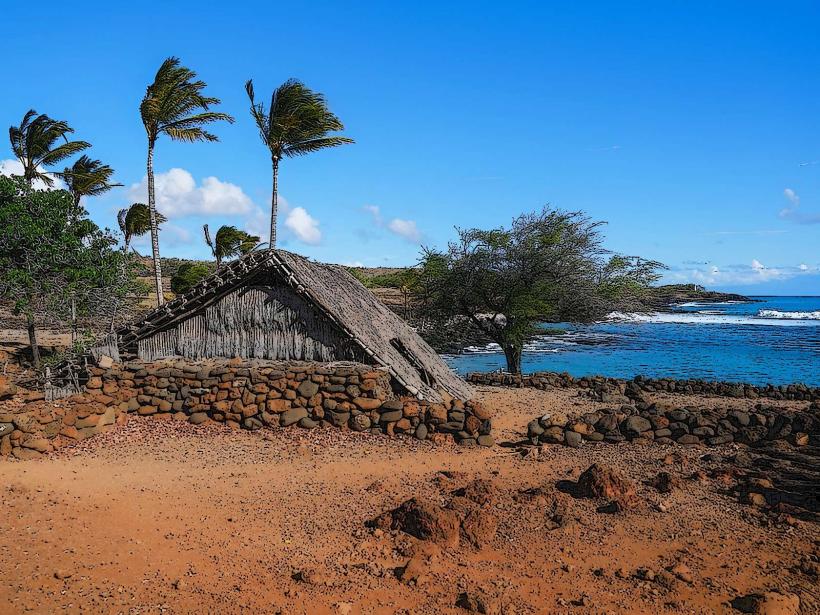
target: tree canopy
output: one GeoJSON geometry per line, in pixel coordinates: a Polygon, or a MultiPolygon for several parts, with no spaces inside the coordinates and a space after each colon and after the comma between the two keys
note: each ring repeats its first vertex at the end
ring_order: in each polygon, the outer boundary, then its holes
{"type": "Polygon", "coordinates": [[[14,312],[26,317],[35,365],[39,363],[35,329],[38,322],[51,319],[67,319],[77,314],[106,313],[116,307],[131,287],[132,280],[130,262],[125,254],[116,248],[117,240],[108,230],[101,229],[87,218],[87,212],[77,207],[71,194],[63,190],[34,190],[21,177],[0,177],[0,297],[12,301],[14,312]]]}
{"type": "Polygon", "coordinates": [[[590,322],[615,309],[640,309],[642,296],[649,284],[657,280],[660,263],[612,254],[602,247],[601,222],[594,222],[580,212],[566,212],[545,208],[540,212],[522,215],[514,219],[510,228],[483,229],[458,229],[458,240],[449,244],[446,251],[424,250],[417,286],[425,312],[442,321],[462,316],[503,348],[510,372],[520,373],[522,351],[525,342],[538,332],[537,323],[545,321],[590,322]]]}
{"type": "Polygon", "coordinates": [[[174,293],[178,294],[183,294],[188,291],[199,282],[203,279],[207,277],[212,273],[212,269],[203,263],[191,262],[187,262],[180,265],[177,271],[171,279],[171,288],[174,293]]]}

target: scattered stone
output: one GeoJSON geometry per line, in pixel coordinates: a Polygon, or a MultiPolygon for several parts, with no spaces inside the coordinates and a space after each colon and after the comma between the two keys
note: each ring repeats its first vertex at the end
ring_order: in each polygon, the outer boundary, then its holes
{"type": "Polygon", "coordinates": [[[489,598],[481,593],[475,592],[462,592],[458,597],[456,601],[457,606],[469,612],[478,613],[484,615],[492,615],[497,612],[497,607],[489,598]]]}
{"type": "Polygon", "coordinates": [[[453,548],[458,546],[459,540],[460,520],[456,513],[431,502],[413,498],[403,503],[395,509],[384,513],[372,521],[368,525],[385,530],[400,530],[421,540],[429,540],[438,544],[453,548]]]}
{"type": "Polygon", "coordinates": [[[656,489],[660,493],[670,493],[674,490],[680,487],[681,483],[677,477],[667,472],[663,471],[659,473],[649,481],[649,485],[656,489]]]}
{"type": "Polygon", "coordinates": [[[616,499],[620,500],[630,498],[635,495],[635,485],[612,469],[594,464],[582,473],[577,482],[577,490],[580,497],[616,499]]]}
{"type": "Polygon", "coordinates": [[[790,593],[768,592],[757,594],[750,594],[734,598],[731,602],[732,607],[740,612],[758,615],[799,615],[800,611],[800,598],[795,594],[790,593]]]}
{"type": "Polygon", "coordinates": [[[688,584],[693,584],[693,577],[690,569],[684,564],[679,562],[668,568],[667,570],[676,577],[680,580],[688,584]]]}
{"type": "Polygon", "coordinates": [[[332,583],[330,577],[326,574],[316,569],[308,568],[296,572],[291,576],[296,580],[312,586],[330,586],[332,583]]]}

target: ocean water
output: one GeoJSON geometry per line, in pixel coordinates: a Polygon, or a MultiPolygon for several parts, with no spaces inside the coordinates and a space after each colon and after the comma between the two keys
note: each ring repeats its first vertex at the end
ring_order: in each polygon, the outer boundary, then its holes
{"type": "MultiPolygon", "coordinates": [[[[635,375],[744,382],[761,385],[801,382],[811,386],[820,386],[820,297],[752,297],[756,302],[688,303],[677,305],[669,313],[635,314],[612,313],[606,321],[590,325],[550,324],[545,328],[564,330],[564,335],[540,335],[525,347],[522,362],[523,372],[546,371],[568,372],[574,376],[597,375],[632,379],[635,375]]],[[[445,359],[458,372],[491,371],[507,367],[498,345],[491,344],[486,347],[470,347],[458,355],[446,355],[445,359]]]]}

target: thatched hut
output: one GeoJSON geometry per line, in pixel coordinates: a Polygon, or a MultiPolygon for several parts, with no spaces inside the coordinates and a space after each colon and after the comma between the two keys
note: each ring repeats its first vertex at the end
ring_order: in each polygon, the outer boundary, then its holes
{"type": "Polygon", "coordinates": [[[387,370],[400,388],[421,399],[437,402],[447,395],[464,400],[474,397],[471,386],[454,374],[431,347],[405,322],[380,302],[343,267],[313,262],[304,257],[282,250],[256,251],[228,264],[184,294],[152,311],[143,319],[118,331],[116,352],[124,359],[135,358],[146,362],[171,357],[183,357],[191,359],[226,358],[315,361],[320,362],[353,361],[377,365],[387,370]]]}

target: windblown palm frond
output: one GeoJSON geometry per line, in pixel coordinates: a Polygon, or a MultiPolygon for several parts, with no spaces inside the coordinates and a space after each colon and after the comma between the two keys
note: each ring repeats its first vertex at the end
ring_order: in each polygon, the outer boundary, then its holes
{"type": "Polygon", "coordinates": [[[208,225],[204,224],[203,229],[205,240],[217,262],[217,267],[221,267],[222,260],[246,254],[256,249],[259,245],[260,238],[238,229],[234,226],[224,225],[219,228],[213,240],[210,234],[208,225]]]}
{"type": "Polygon", "coordinates": [[[203,96],[202,91],[206,86],[205,82],[196,79],[196,73],[187,67],[181,66],[178,58],[172,57],[165,60],[156,74],[154,82],[148,86],[140,107],[141,117],[151,144],[162,134],[167,134],[171,139],[190,142],[199,141],[215,141],[219,138],[203,128],[208,124],[222,120],[233,123],[234,119],[230,114],[209,111],[210,106],[221,103],[218,98],[203,96]]]}
{"type": "Polygon", "coordinates": [[[341,136],[328,136],[328,133],[344,130],[344,126],[337,116],[330,111],[323,95],[313,91],[297,80],[290,79],[274,90],[267,110],[263,103],[256,103],[252,79],[246,83],[246,91],[251,103],[251,113],[257,125],[262,139],[274,157],[297,156],[328,147],[333,147],[354,142],[352,138],[341,136]]]}
{"type": "Polygon", "coordinates": [[[270,248],[276,248],[276,227],[278,211],[278,164],[283,157],[299,156],[323,149],[355,142],[350,137],[329,134],[345,129],[339,118],[330,111],[323,95],[313,91],[297,80],[291,78],[273,91],[268,109],[262,102],[257,104],[252,80],[248,80],[245,87],[250,103],[250,112],[257,126],[261,139],[270,152],[273,170],[273,184],[271,208],[270,248]]]}
{"type": "Polygon", "coordinates": [[[10,126],[9,131],[10,144],[13,152],[23,166],[23,176],[29,184],[36,180],[40,180],[48,186],[53,186],[54,180],[42,169],[58,163],[91,146],[86,141],[69,141],[66,135],[74,132],[66,122],[53,119],[32,109],[27,112],[19,126],[10,126]]]}
{"type": "MultiPolygon", "coordinates": [[[[130,207],[120,210],[117,216],[119,227],[124,237],[126,251],[133,237],[141,236],[147,233],[151,230],[150,217],[150,213],[147,205],[142,203],[133,203],[130,207]]],[[[156,211],[157,223],[161,224],[167,221],[166,217],[156,211]]]]}
{"type": "Polygon", "coordinates": [[[66,183],[74,198],[75,204],[78,205],[82,196],[96,196],[104,193],[115,187],[124,185],[119,183],[109,183],[114,172],[110,166],[102,164],[101,160],[94,160],[84,154],[70,167],[66,167],[63,172],[58,174],[66,183]]]}

